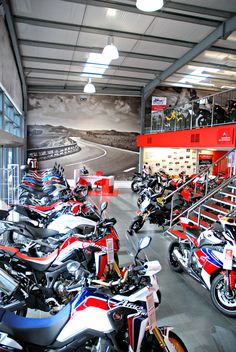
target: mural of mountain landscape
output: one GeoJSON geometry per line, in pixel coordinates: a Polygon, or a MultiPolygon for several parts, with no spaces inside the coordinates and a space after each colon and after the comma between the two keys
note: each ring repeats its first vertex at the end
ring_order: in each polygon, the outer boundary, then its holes
{"type": "Polygon", "coordinates": [[[100,96],[82,97],[78,95],[35,94],[29,96],[28,131],[28,157],[38,159],[40,168],[44,169],[52,166],[56,161],[65,167],[65,173],[68,178],[73,178],[74,169],[78,169],[84,164],[92,175],[97,170],[102,170],[105,175],[114,175],[116,179],[121,180],[130,179],[138,167],[139,152],[136,144],[137,136],[139,133],[139,98],[125,97],[100,96]]]}

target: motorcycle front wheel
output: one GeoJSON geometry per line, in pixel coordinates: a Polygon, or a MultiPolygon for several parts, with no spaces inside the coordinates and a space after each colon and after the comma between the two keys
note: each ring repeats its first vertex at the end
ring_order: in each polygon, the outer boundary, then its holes
{"type": "Polygon", "coordinates": [[[139,185],[140,181],[134,180],[131,184],[131,188],[133,192],[137,193],[138,192],[140,188],[139,185]]]}
{"type": "MultiPolygon", "coordinates": [[[[169,351],[174,352],[188,352],[188,351],[184,343],[178,335],[172,331],[169,331],[168,337],[165,337],[165,341],[169,349],[169,351]]],[[[143,341],[141,348],[141,352],[162,352],[166,351],[165,346],[164,348],[159,345],[158,341],[154,335],[155,334],[151,334],[147,333],[143,341]]]]}
{"type": "Polygon", "coordinates": [[[224,275],[220,274],[214,278],[214,279],[211,286],[210,293],[212,301],[216,308],[222,313],[227,316],[236,318],[236,289],[234,288],[231,293],[228,292],[225,286],[224,279],[224,275]]]}
{"type": "Polygon", "coordinates": [[[132,230],[136,233],[143,227],[144,223],[144,221],[142,217],[140,216],[135,218],[134,219],[131,225],[130,226],[130,230],[132,230]]]}
{"type": "Polygon", "coordinates": [[[169,245],[168,252],[168,261],[170,266],[172,270],[179,273],[183,272],[183,269],[180,263],[174,253],[173,253],[175,249],[179,250],[180,246],[179,242],[178,241],[174,241],[169,245]]]}

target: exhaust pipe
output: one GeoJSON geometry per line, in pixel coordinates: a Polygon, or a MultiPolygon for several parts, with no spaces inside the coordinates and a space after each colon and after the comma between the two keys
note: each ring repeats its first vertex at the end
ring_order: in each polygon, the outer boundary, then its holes
{"type": "Polygon", "coordinates": [[[181,254],[177,248],[176,247],[173,251],[173,253],[176,257],[177,259],[184,268],[188,269],[188,267],[185,263],[181,254]]]}
{"type": "Polygon", "coordinates": [[[0,291],[1,291],[7,295],[9,296],[17,289],[18,285],[19,285],[17,281],[16,281],[6,272],[2,269],[0,267],[0,291]]]}
{"type": "Polygon", "coordinates": [[[179,262],[182,266],[184,270],[196,280],[205,288],[207,288],[204,282],[201,278],[201,277],[196,274],[193,270],[186,265],[183,259],[181,254],[178,249],[175,248],[173,251],[173,253],[176,257],[179,262]]]}

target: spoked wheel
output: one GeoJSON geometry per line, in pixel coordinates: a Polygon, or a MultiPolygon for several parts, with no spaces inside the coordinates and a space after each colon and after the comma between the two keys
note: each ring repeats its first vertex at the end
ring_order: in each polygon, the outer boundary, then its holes
{"type": "Polygon", "coordinates": [[[130,226],[130,230],[132,230],[136,233],[143,227],[144,223],[144,221],[142,217],[140,216],[141,217],[137,217],[135,218],[130,226]]]}
{"type": "Polygon", "coordinates": [[[210,291],[211,298],[213,302],[213,303],[218,310],[225,315],[232,317],[236,317],[236,290],[235,288],[230,292],[227,291],[224,281],[224,275],[220,274],[215,277],[215,278],[212,283],[212,285],[210,291]]]}
{"type": "Polygon", "coordinates": [[[133,192],[137,193],[139,191],[140,187],[139,188],[140,181],[138,181],[134,180],[131,184],[131,188],[133,192]]]}
{"type": "MultiPolygon", "coordinates": [[[[164,336],[164,339],[170,352],[188,352],[188,351],[184,343],[179,336],[172,331],[169,331],[168,338],[164,336]]],[[[160,346],[158,341],[154,335],[155,334],[150,335],[149,333],[148,335],[146,335],[143,341],[141,348],[141,352],[163,352],[167,350],[160,346]]]]}
{"type": "Polygon", "coordinates": [[[174,252],[175,249],[179,250],[180,245],[178,241],[173,241],[170,245],[168,251],[168,258],[169,264],[172,270],[179,273],[183,272],[183,269],[174,252]]]}
{"type": "Polygon", "coordinates": [[[163,185],[162,185],[159,183],[157,183],[153,188],[154,193],[160,196],[163,195],[164,191],[164,189],[163,185]]]}
{"type": "Polygon", "coordinates": [[[209,121],[210,122],[208,117],[200,116],[202,117],[197,118],[196,121],[197,127],[203,127],[209,125],[209,121]]]}

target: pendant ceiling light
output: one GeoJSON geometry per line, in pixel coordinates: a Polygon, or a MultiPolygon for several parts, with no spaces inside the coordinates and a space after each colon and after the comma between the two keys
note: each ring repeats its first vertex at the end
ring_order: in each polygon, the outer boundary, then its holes
{"type": "Polygon", "coordinates": [[[151,12],[159,10],[163,7],[164,3],[164,1],[162,0],[137,0],[136,2],[136,6],[139,10],[147,12],[151,12]]]}
{"type": "Polygon", "coordinates": [[[113,42],[113,38],[112,37],[108,37],[108,43],[104,48],[102,54],[105,57],[111,59],[109,60],[114,60],[119,58],[119,53],[117,48],[114,44],[113,42]]]}
{"type": "Polygon", "coordinates": [[[89,78],[88,82],[84,87],[84,93],[86,93],[91,94],[96,92],[95,86],[91,83],[91,78],[89,78]]]}

